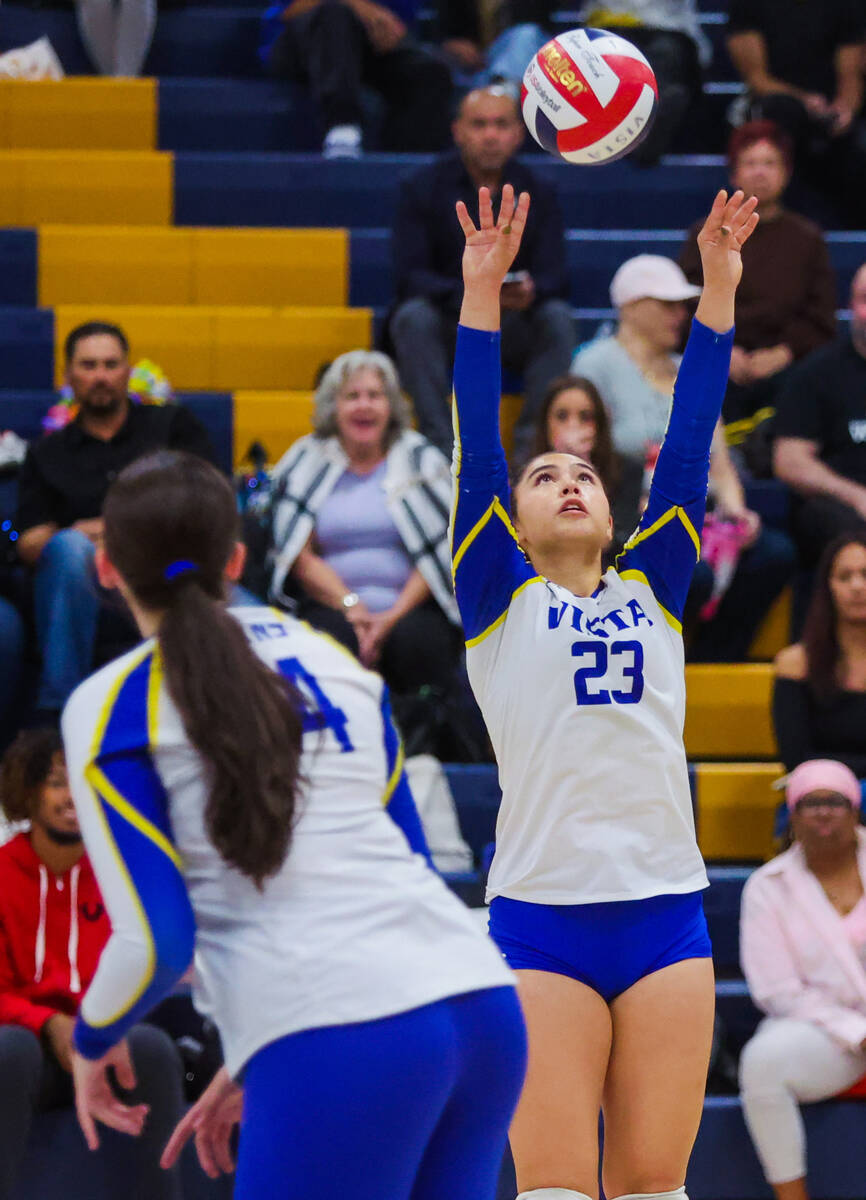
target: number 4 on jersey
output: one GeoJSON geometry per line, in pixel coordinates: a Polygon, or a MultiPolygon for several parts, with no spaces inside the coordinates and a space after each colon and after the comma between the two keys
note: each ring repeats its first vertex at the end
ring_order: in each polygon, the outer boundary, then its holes
{"type": "Polygon", "coordinates": [[[304,702],[303,732],[331,730],[338,742],[342,753],[352,752],[354,748],[347,731],[348,719],[344,711],[332,703],[321,688],[316,678],[306,670],[296,657],[279,660],[277,666],[281,674],[295,685],[304,702]]]}

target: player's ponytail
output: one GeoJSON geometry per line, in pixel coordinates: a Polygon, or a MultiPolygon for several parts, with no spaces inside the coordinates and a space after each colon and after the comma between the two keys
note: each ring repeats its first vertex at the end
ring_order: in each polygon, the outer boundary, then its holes
{"type": "Polygon", "coordinates": [[[225,610],[223,573],[237,539],[238,521],[233,491],[224,477],[203,459],[175,452],[161,451],[142,457],[124,470],[109,490],[104,509],[106,553],[143,609],[162,614],[158,636],[165,682],[191,741],[209,768],[209,795],[205,810],[206,832],[225,861],[261,885],[280,868],[288,851],[298,788],[302,730],[300,709],[295,692],[257,657],[240,625],[225,610]]]}

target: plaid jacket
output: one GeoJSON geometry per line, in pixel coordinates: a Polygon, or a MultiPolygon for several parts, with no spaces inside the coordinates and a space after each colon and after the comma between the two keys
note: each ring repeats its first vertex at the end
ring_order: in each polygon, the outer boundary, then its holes
{"type": "MultiPolygon", "coordinates": [[[[452,487],[449,464],[443,454],[423,436],[411,430],[399,434],[387,453],[385,485],[387,507],[409,556],[425,580],[439,606],[455,624],[460,624],[451,577],[448,529],[452,487]]],[[[277,463],[272,473],[272,572],[269,592],[271,600],[284,604],[288,599],[283,590],[290,568],[313,531],[318,511],[349,464],[338,439],[307,435],[296,442],[277,463]]]]}

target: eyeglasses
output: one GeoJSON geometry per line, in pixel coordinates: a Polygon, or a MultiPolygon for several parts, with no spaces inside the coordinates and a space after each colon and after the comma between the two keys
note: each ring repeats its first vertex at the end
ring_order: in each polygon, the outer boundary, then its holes
{"type": "Polygon", "coordinates": [[[852,805],[848,799],[840,795],[822,796],[808,796],[798,801],[795,807],[795,811],[799,812],[812,811],[820,808],[839,809],[851,809],[852,805]]]}

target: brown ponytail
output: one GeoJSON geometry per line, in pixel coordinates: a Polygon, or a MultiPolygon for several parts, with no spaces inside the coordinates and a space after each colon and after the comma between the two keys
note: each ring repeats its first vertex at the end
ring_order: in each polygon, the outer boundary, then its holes
{"type": "Polygon", "coordinates": [[[237,538],[238,522],[234,493],[226,480],[214,467],[193,455],[163,450],[141,458],[125,469],[110,488],[104,507],[106,553],[143,609],[162,614],[158,635],[166,686],[182,718],[189,739],[210,768],[209,795],[205,810],[206,832],[225,861],[261,885],[281,867],[288,851],[299,783],[302,719],[297,693],[257,657],[240,625],[226,612],[223,573],[237,538]]]}

